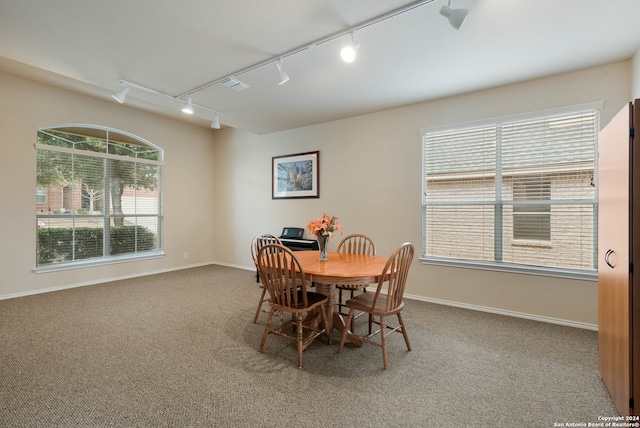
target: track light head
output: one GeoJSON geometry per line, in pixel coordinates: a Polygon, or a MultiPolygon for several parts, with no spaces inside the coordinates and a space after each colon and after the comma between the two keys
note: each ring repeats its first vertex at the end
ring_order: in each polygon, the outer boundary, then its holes
{"type": "Polygon", "coordinates": [[[446,6],[442,6],[440,13],[443,16],[447,17],[451,26],[458,30],[462,24],[465,20],[469,12],[467,9],[462,8],[456,9],[452,9],[450,6],[450,0],[446,6]]]}
{"type": "Polygon", "coordinates": [[[351,42],[346,45],[346,46],[342,48],[340,54],[343,60],[348,63],[352,63],[355,59],[357,54],[357,51],[360,45],[354,41],[354,33],[352,30],[351,35],[351,42]]]}
{"type": "Polygon", "coordinates": [[[215,112],[214,118],[211,124],[211,128],[216,129],[220,129],[220,120],[219,113],[217,112],[215,112]]]}
{"type": "Polygon", "coordinates": [[[122,83],[121,82],[122,89],[119,91],[111,95],[113,98],[121,104],[123,104],[129,91],[129,88],[124,85],[126,84],[122,83]]]}
{"type": "Polygon", "coordinates": [[[187,100],[187,104],[182,108],[182,112],[186,113],[187,114],[193,114],[193,108],[191,98],[188,98],[187,100]]]}
{"type": "Polygon", "coordinates": [[[278,85],[281,85],[285,83],[289,80],[289,77],[287,73],[282,70],[282,59],[279,60],[279,61],[275,63],[275,67],[277,72],[278,81],[278,85]]]}

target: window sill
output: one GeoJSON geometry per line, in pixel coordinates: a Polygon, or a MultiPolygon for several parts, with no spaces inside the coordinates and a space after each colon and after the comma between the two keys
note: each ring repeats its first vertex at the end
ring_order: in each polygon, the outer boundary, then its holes
{"type": "Polygon", "coordinates": [[[545,248],[551,248],[553,247],[550,241],[536,240],[527,240],[517,239],[519,240],[514,239],[511,243],[512,246],[518,247],[522,247],[545,248]]]}
{"type": "Polygon", "coordinates": [[[596,270],[588,271],[575,269],[532,266],[505,263],[482,261],[461,260],[457,259],[421,256],[420,260],[422,264],[485,270],[523,274],[545,276],[598,282],[598,274],[596,270]]]}
{"type": "Polygon", "coordinates": [[[132,255],[114,256],[106,258],[94,259],[43,266],[34,268],[33,273],[43,273],[67,270],[91,267],[120,263],[153,259],[164,257],[164,251],[150,251],[144,253],[132,255]]]}

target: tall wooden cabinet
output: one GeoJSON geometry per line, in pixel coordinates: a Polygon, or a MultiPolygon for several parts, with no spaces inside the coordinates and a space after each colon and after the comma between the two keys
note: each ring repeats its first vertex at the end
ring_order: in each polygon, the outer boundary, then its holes
{"type": "Polygon", "coordinates": [[[634,147],[634,123],[640,123],[640,99],[626,105],[600,133],[598,167],[599,179],[598,248],[598,312],[599,372],[620,414],[631,415],[640,413],[640,403],[636,406],[635,401],[640,400],[640,263],[633,263],[640,260],[640,147],[634,147]]]}

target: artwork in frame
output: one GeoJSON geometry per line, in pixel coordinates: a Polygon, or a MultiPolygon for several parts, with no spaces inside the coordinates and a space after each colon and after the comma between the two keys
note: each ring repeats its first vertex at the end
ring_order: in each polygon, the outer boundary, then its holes
{"type": "Polygon", "coordinates": [[[279,156],[272,157],[272,199],[300,198],[319,198],[319,151],[310,152],[279,156]]]}

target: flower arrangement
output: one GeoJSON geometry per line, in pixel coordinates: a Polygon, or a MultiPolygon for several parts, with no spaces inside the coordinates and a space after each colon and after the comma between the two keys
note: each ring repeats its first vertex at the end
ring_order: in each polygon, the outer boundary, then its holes
{"type": "Polygon", "coordinates": [[[338,217],[334,216],[329,216],[323,211],[323,216],[319,218],[310,221],[307,225],[307,229],[314,234],[317,238],[319,246],[319,260],[324,261],[328,260],[327,249],[328,238],[333,237],[334,232],[338,232],[342,235],[343,227],[338,222],[338,217]]]}
{"type": "Polygon", "coordinates": [[[343,227],[339,223],[339,218],[335,216],[329,216],[323,211],[323,217],[312,220],[307,224],[307,229],[317,237],[319,238],[326,237],[326,239],[333,236],[335,232],[339,232],[341,235],[343,231],[343,227]]]}

